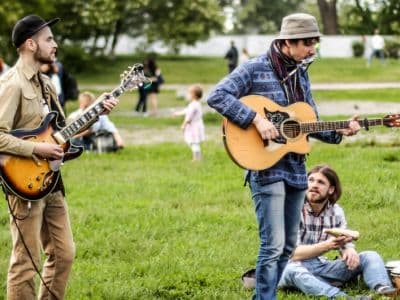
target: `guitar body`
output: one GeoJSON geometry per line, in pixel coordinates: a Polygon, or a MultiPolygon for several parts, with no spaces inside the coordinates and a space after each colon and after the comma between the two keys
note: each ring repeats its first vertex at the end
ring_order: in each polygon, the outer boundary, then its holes
{"type": "MultiPolygon", "coordinates": [[[[83,147],[77,147],[67,142],[62,145],[64,152],[64,159],[59,161],[50,160],[38,157],[33,158],[11,155],[4,153],[0,153],[0,175],[2,183],[8,191],[25,200],[38,200],[42,198],[52,191],[57,183],[60,175],[59,168],[64,161],[78,157],[83,151],[83,147]]],[[[56,130],[60,129],[56,121],[58,112],[51,112],[45,118],[42,123],[38,128],[31,130],[23,130],[19,129],[10,132],[10,134],[18,138],[35,142],[42,142],[58,144],[52,135],[56,130]]]]}
{"type": "Polygon", "coordinates": [[[248,106],[261,115],[269,119],[277,128],[280,134],[278,139],[271,141],[266,141],[262,139],[255,126],[252,123],[247,129],[243,129],[225,118],[223,121],[223,134],[225,147],[232,160],[241,167],[250,170],[261,170],[269,168],[275,164],[285,155],[290,152],[301,154],[309,153],[311,149],[307,139],[307,134],[303,133],[300,128],[300,122],[316,121],[316,115],[311,106],[303,102],[298,102],[287,107],[283,107],[263,96],[251,95],[241,98],[241,101],[248,106]]]}

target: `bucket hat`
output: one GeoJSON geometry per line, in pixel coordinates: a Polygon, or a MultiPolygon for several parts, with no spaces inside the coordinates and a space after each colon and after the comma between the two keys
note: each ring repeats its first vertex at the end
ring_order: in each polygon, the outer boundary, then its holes
{"type": "Polygon", "coordinates": [[[51,20],[47,22],[40,17],[36,15],[28,15],[18,21],[15,25],[12,32],[12,41],[16,48],[22,45],[26,40],[45,27],[50,26],[58,22],[61,18],[56,18],[51,20]]]}
{"type": "Polygon", "coordinates": [[[279,35],[276,39],[298,39],[319,37],[323,35],[319,31],[318,25],[316,20],[314,16],[308,14],[302,13],[296,13],[287,16],[283,18],[279,35]]]}

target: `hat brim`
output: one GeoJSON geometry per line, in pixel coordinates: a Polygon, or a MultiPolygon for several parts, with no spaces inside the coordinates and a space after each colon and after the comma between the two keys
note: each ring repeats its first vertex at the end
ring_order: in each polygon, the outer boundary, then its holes
{"type": "Polygon", "coordinates": [[[317,33],[313,32],[315,33],[310,33],[292,34],[281,34],[275,39],[281,39],[279,40],[286,39],[296,39],[313,38],[317,38],[322,36],[322,34],[321,33],[317,33]]]}
{"type": "Polygon", "coordinates": [[[43,24],[34,31],[33,34],[35,34],[41,30],[42,29],[48,26],[51,26],[60,21],[60,18],[57,18],[53,19],[43,24]]]}

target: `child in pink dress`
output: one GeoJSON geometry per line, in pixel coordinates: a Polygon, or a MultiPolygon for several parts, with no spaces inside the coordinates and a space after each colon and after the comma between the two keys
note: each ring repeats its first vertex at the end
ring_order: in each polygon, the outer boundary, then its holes
{"type": "Polygon", "coordinates": [[[174,112],[174,116],[186,115],[181,127],[183,129],[185,142],[191,147],[192,153],[193,161],[197,161],[201,160],[201,148],[200,144],[205,138],[205,130],[202,115],[202,108],[200,102],[203,93],[202,88],[198,85],[193,85],[188,88],[187,98],[189,102],[190,102],[186,108],[180,111],[174,112]]]}

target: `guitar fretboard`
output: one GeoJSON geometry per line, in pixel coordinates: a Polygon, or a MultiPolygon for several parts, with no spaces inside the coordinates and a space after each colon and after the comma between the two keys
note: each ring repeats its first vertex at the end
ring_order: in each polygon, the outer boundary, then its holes
{"type": "MultiPolygon", "coordinates": [[[[59,132],[64,140],[67,141],[71,139],[75,135],[83,128],[88,126],[96,120],[99,115],[103,113],[104,109],[103,103],[107,98],[100,98],[94,103],[85,110],[79,118],[75,120],[70,124],[61,130],[59,132]]],[[[126,91],[122,86],[112,90],[111,95],[116,98],[126,91]]]]}
{"type": "MultiPolygon", "coordinates": [[[[330,131],[340,129],[345,129],[349,127],[350,120],[345,120],[347,121],[327,121],[309,122],[305,122],[300,124],[300,128],[302,132],[307,133],[313,133],[326,131],[330,131]]],[[[357,120],[361,127],[367,128],[371,126],[384,125],[384,119],[365,119],[363,120],[357,120]]]]}

